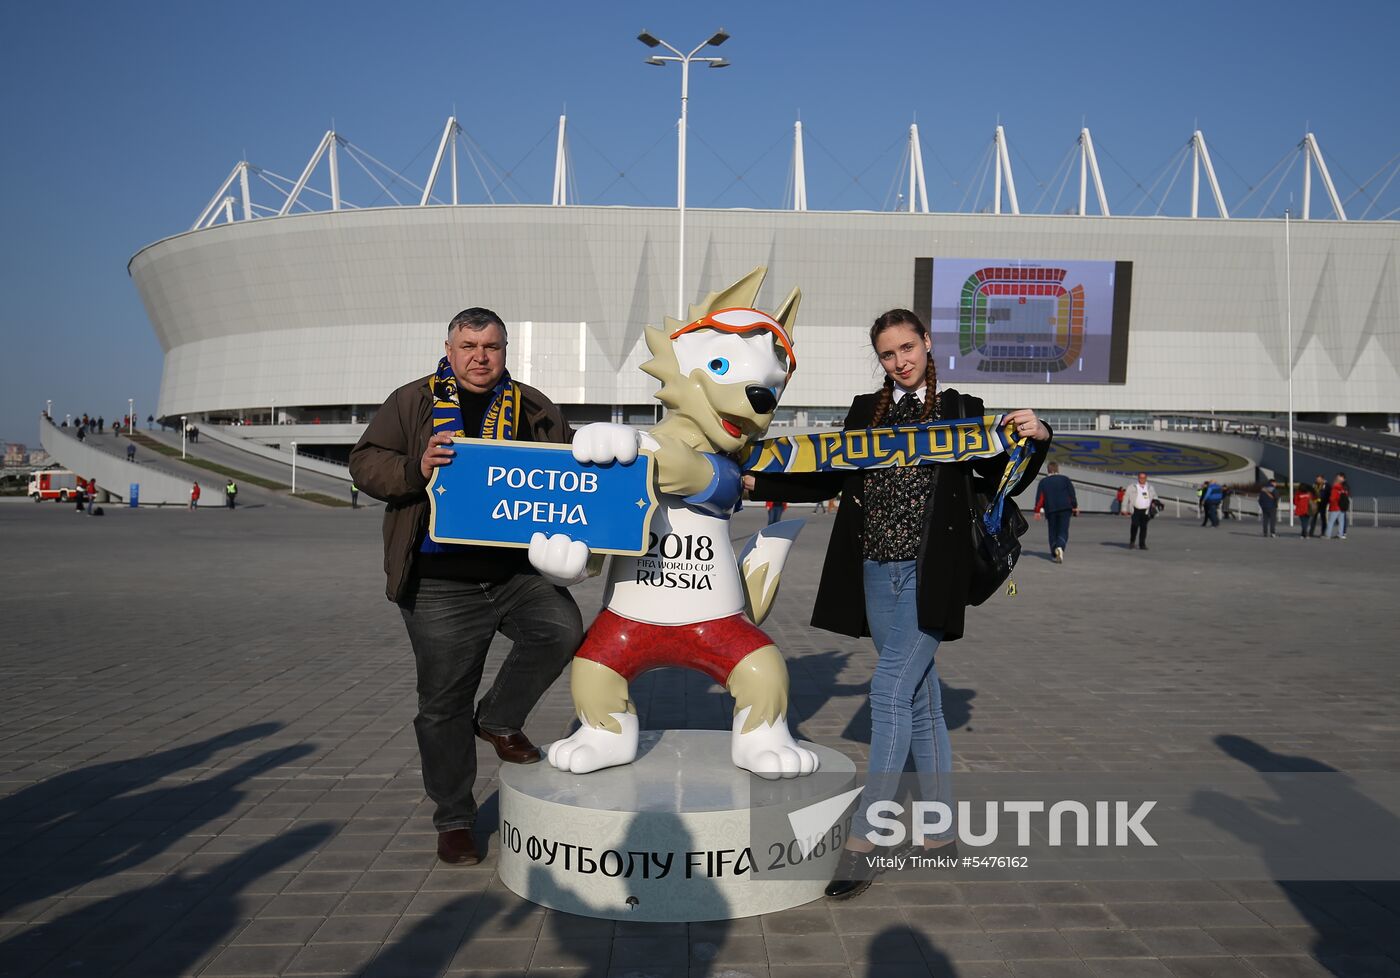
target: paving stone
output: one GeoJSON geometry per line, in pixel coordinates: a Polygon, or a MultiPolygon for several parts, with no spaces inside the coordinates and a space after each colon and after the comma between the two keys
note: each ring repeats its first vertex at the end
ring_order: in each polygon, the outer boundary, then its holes
{"type": "MultiPolygon", "coordinates": [[[[664,925],[598,921],[535,909],[499,885],[495,758],[480,744],[483,866],[440,866],[412,730],[415,679],[400,616],[383,600],[377,517],[370,513],[244,511],[234,525],[145,510],[80,523],[47,508],[0,506],[0,537],[26,577],[8,579],[0,600],[23,603],[17,625],[7,619],[6,681],[0,691],[0,971],[16,960],[31,974],[83,961],[102,974],[356,974],[358,978],[484,974],[779,976],[1133,976],[1400,975],[1400,886],[1381,883],[1169,880],[1147,882],[908,873],[887,876],[852,903],[818,903],[761,919],[664,925]],[[316,615],[308,616],[308,580],[317,581],[316,615]]],[[[1115,548],[1122,522],[1094,515],[1076,521],[1071,559],[1061,566],[1039,558],[1035,535],[1017,572],[1020,595],[970,612],[967,636],[938,655],[956,770],[1231,773],[1243,768],[1215,739],[1229,733],[1291,770],[1400,771],[1392,718],[1400,709],[1400,676],[1389,654],[1391,588],[1400,537],[1361,531],[1331,549],[1158,519],[1148,555],[1115,548]],[[1274,602],[1240,600],[1241,569],[1269,566],[1274,602]],[[1322,580],[1331,614],[1280,616],[1277,608],[1318,602],[1322,580]],[[1094,596],[1151,592],[1148,604],[1094,596]]],[[[866,689],[875,660],[868,645],[806,627],[830,522],[812,520],[804,531],[767,628],[788,657],[794,727],[863,763],[870,731],[866,689]]],[[[632,684],[644,720],[717,728],[728,725],[729,698],[703,677],[662,669],[632,684]]],[[[558,737],[573,719],[566,680],[552,687],[526,725],[538,742],[558,737]]],[[[1218,855],[1211,843],[1164,832],[1166,854],[1218,855]]],[[[586,615],[599,604],[601,581],[575,589],[586,615]]],[[[763,515],[745,510],[733,520],[736,533],[754,529],[763,515]]],[[[487,682],[500,662],[501,642],[488,661],[487,682]]]]}

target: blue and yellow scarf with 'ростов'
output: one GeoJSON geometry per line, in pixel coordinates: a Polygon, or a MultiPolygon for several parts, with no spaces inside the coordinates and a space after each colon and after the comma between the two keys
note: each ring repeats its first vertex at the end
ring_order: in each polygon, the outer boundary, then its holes
{"type": "Polygon", "coordinates": [[[865,470],[901,466],[960,462],[995,457],[1006,452],[1008,460],[989,508],[982,518],[988,532],[999,532],[1006,497],[1025,473],[1032,453],[1029,440],[1017,434],[1001,414],[920,424],[773,437],[757,442],[740,468],[747,473],[769,473],[865,470]]]}

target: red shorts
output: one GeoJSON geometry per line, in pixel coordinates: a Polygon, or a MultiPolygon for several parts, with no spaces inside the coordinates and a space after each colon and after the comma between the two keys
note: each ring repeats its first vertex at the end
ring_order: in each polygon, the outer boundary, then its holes
{"type": "Polygon", "coordinates": [[[609,667],[629,681],[651,669],[670,666],[696,669],[724,686],[733,669],[745,656],[762,647],[774,644],[768,636],[741,614],[715,620],[679,625],[661,625],[634,621],[604,609],[596,616],[576,656],[609,667]]]}

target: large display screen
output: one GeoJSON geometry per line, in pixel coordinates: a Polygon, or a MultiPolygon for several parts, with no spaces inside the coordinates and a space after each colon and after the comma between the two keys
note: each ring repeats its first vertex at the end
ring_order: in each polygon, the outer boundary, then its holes
{"type": "Polygon", "coordinates": [[[1125,384],[1132,263],[1120,261],[934,258],[915,259],[915,310],[929,327],[940,381],[1078,384],[1125,384]]]}

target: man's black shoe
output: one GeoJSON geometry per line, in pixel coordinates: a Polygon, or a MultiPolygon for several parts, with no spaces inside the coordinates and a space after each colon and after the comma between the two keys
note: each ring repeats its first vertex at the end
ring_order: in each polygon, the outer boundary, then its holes
{"type": "Polygon", "coordinates": [[[450,864],[471,865],[480,863],[481,857],[477,849],[470,829],[463,828],[440,832],[438,836],[437,855],[442,862],[450,864]]]}

